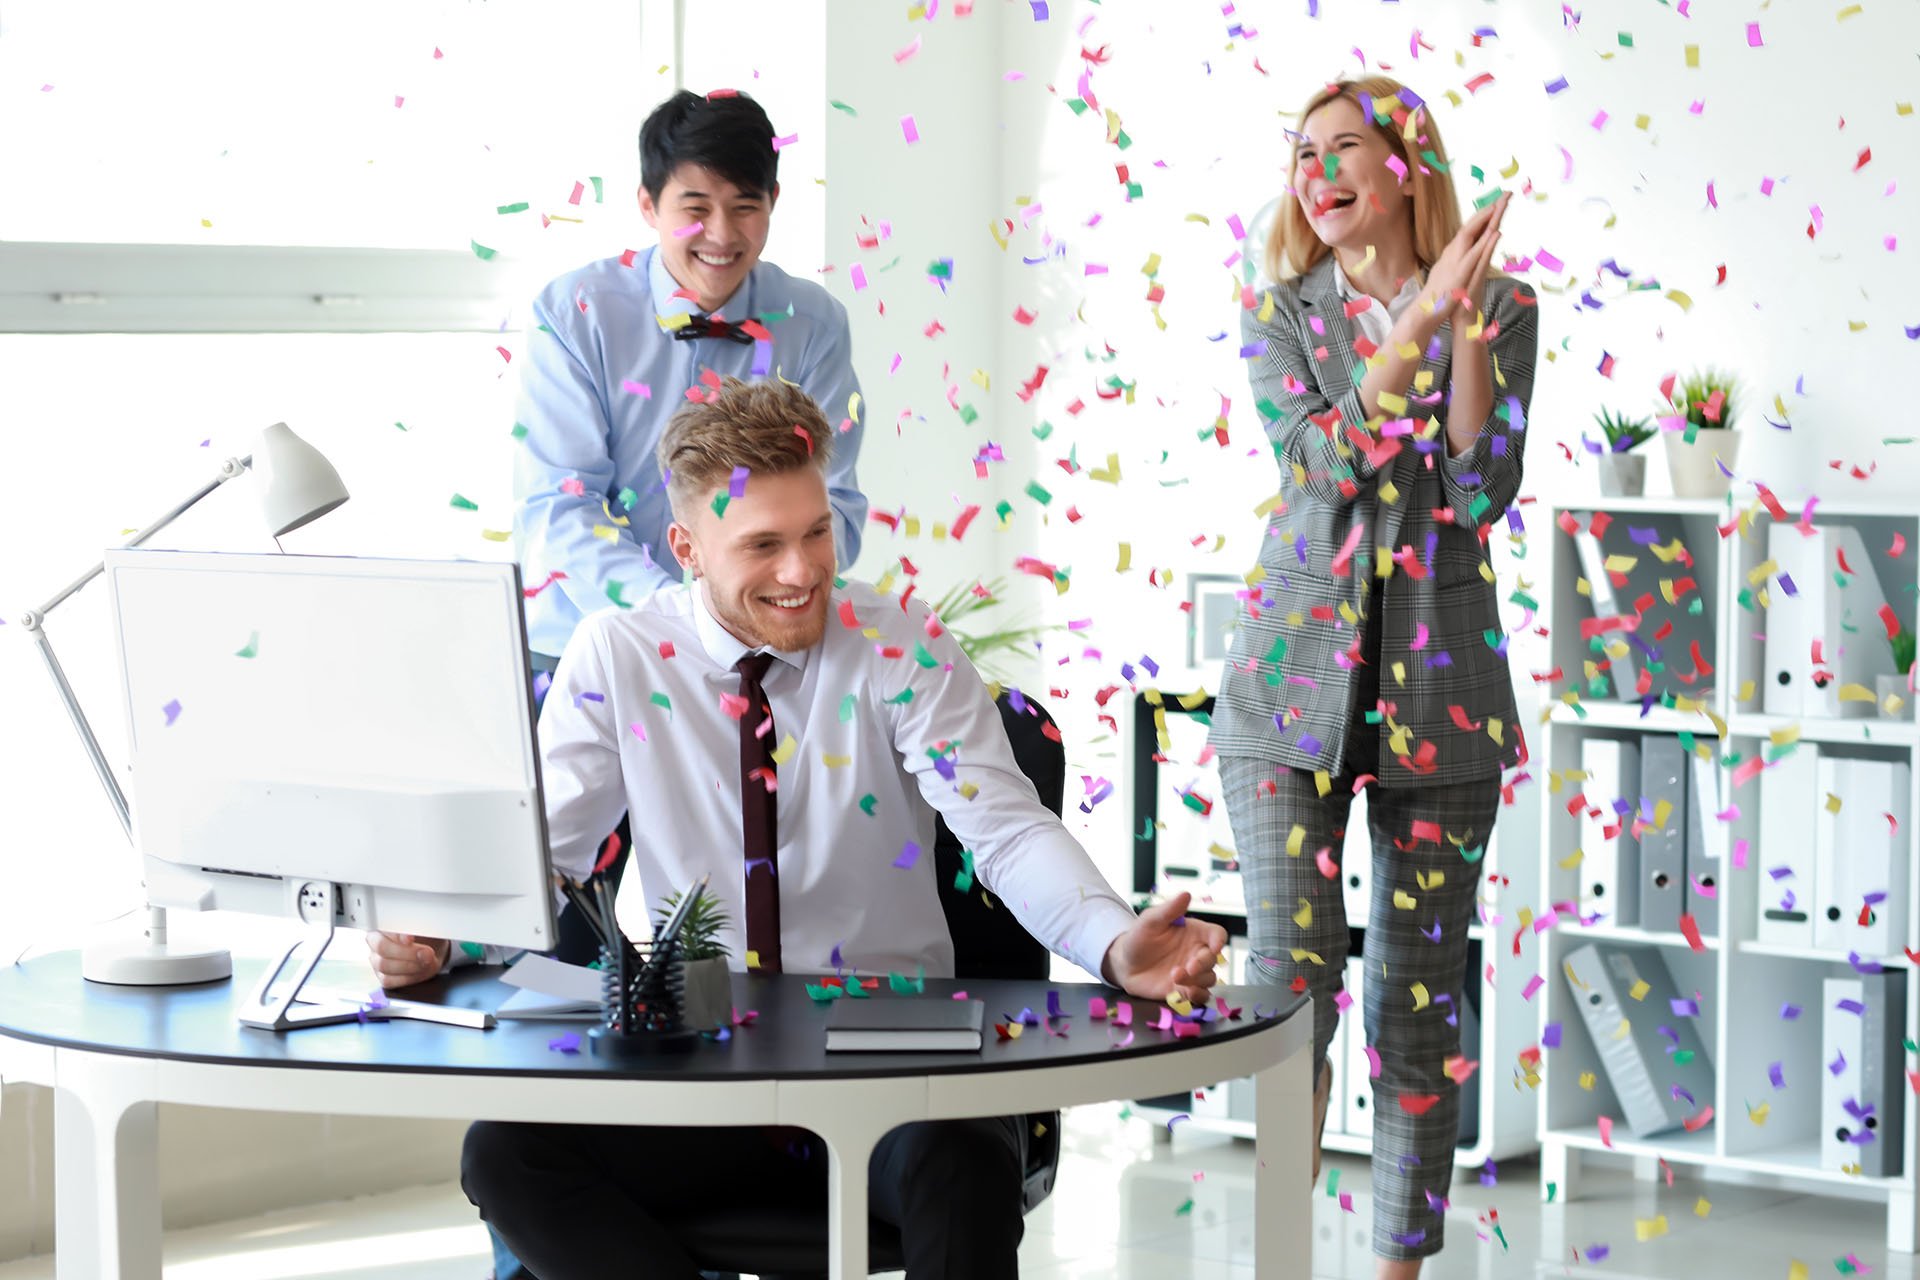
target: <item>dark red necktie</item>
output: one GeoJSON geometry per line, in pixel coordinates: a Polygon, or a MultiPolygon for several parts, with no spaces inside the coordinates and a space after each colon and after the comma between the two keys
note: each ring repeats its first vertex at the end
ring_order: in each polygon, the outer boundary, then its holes
{"type": "Polygon", "coordinates": [[[759,972],[781,972],[779,892],[777,874],[777,793],[770,784],[775,780],[775,730],[762,682],[775,657],[766,652],[745,654],[734,666],[741,678],[739,694],[748,704],[739,721],[740,736],[747,949],[757,954],[759,972]]]}

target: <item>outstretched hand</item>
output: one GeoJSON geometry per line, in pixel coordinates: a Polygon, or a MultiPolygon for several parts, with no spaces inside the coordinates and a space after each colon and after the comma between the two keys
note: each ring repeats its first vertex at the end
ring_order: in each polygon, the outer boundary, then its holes
{"type": "Polygon", "coordinates": [[[1433,306],[1436,324],[1444,320],[1458,307],[1466,321],[1470,321],[1480,310],[1494,253],[1501,234],[1501,225],[1511,194],[1504,194],[1480,210],[1464,224],[1429,270],[1424,291],[1433,306]]]}
{"type": "Polygon", "coordinates": [[[1143,999],[1162,1000],[1174,993],[1193,1003],[1204,1003],[1206,990],[1215,983],[1214,963],[1228,941],[1223,927],[1185,917],[1192,895],[1183,892],[1140,913],[1134,925],[1111,943],[1101,970],[1105,981],[1143,999]]]}

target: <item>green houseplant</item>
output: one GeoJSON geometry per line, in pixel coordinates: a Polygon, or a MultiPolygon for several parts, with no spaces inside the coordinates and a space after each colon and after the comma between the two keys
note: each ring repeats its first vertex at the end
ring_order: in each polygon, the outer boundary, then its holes
{"type": "MultiPolygon", "coordinates": [[[[682,1020],[687,1026],[703,1029],[727,1024],[731,1019],[731,982],[728,963],[729,950],[720,938],[730,923],[719,899],[703,890],[695,899],[677,937],[682,957],[683,984],[681,991],[682,1020]]],[[[680,903],[680,892],[670,895],[655,912],[655,930],[658,935],[680,903]]]]}
{"type": "Polygon", "coordinates": [[[1893,658],[1895,673],[1876,676],[1876,689],[1877,703],[1882,715],[1897,719],[1911,719],[1914,715],[1914,696],[1908,687],[1916,656],[1916,634],[1903,625],[1887,639],[1893,658]]]}
{"type": "Polygon", "coordinates": [[[1676,497],[1724,497],[1732,480],[1722,469],[1721,463],[1730,469],[1737,454],[1740,437],[1735,430],[1737,384],[1732,376],[1711,367],[1698,369],[1672,385],[1667,394],[1672,415],[1684,425],[1664,431],[1670,477],[1676,497]]]}
{"type": "Polygon", "coordinates": [[[954,586],[931,605],[932,610],[953,635],[962,650],[984,677],[998,684],[1010,674],[1004,664],[1014,653],[1030,651],[1034,642],[1058,626],[1030,625],[1018,621],[992,630],[980,630],[981,613],[1001,605],[1000,595],[1006,584],[1003,577],[981,585],[986,594],[975,592],[973,583],[954,586]]]}
{"type": "Polygon", "coordinates": [[[1604,408],[1594,416],[1606,440],[1606,448],[1598,457],[1599,481],[1602,494],[1609,497],[1638,496],[1644,492],[1645,456],[1632,452],[1658,433],[1649,416],[1633,417],[1604,408]]]}

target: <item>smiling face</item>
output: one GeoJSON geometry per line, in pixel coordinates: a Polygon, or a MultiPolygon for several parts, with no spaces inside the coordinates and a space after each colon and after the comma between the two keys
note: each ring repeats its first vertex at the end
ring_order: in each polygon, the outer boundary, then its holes
{"type": "Polygon", "coordinates": [[[758,261],[769,234],[771,213],[780,188],[762,192],[741,189],[705,166],[685,162],[673,170],[656,200],[643,186],[638,201],[647,224],[658,232],[664,264],[676,283],[693,294],[702,310],[712,313],[736,291],[758,261]]]}
{"type": "Polygon", "coordinates": [[[1343,261],[1364,254],[1366,247],[1411,242],[1413,201],[1410,185],[1403,186],[1386,162],[1397,153],[1381,132],[1367,121],[1357,104],[1343,96],[1330,100],[1307,116],[1295,152],[1290,183],[1309,226],[1324,243],[1342,252],[1343,261]]]}
{"type": "Polygon", "coordinates": [[[813,465],[779,473],[750,475],[743,497],[731,499],[717,516],[709,504],[698,507],[687,524],[678,519],[669,527],[669,542],[677,558],[704,580],[710,611],[726,630],[744,644],[793,651],[808,649],[822,640],[836,565],[832,514],[822,471],[813,465]]]}

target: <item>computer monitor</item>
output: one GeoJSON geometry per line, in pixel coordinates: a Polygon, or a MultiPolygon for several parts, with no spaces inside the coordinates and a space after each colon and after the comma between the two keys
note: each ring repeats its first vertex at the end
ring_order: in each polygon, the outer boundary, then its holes
{"type": "MultiPolygon", "coordinates": [[[[308,922],[314,946],[302,982],[334,925],[546,950],[554,944],[556,895],[551,878],[519,575],[514,564],[125,549],[107,552],[105,562],[127,713],[133,825],[151,904],[290,915],[308,922]]],[[[295,1008],[292,994],[265,1000],[272,973],[243,1021],[280,1028],[363,1015],[363,1010],[295,1008]]]]}

